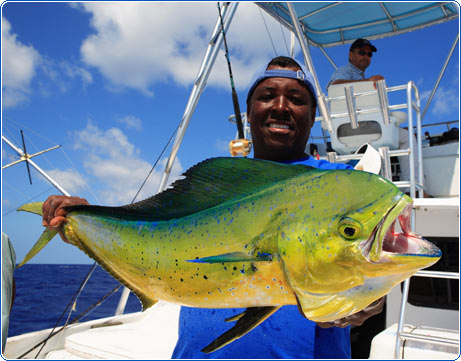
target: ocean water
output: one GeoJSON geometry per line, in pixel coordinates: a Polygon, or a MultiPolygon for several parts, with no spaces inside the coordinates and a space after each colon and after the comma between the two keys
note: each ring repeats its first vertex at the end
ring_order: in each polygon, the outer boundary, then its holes
{"type": "MultiPolygon", "coordinates": [[[[27,264],[13,272],[16,283],[16,294],[11,313],[8,337],[39,330],[53,327],[69,303],[93,265],[28,264],[27,264]]],[[[119,283],[101,268],[98,265],[78,298],[75,310],[71,314],[69,320],[73,319],[98,301],[116,287],[119,283]]],[[[108,298],[98,307],[93,309],[91,313],[83,317],[80,322],[111,316],[115,313],[123,288],[122,287],[108,298]]],[[[130,294],[124,313],[136,312],[141,310],[141,305],[136,296],[130,294]]],[[[68,312],[59,324],[63,325],[67,318],[68,312]]]]}

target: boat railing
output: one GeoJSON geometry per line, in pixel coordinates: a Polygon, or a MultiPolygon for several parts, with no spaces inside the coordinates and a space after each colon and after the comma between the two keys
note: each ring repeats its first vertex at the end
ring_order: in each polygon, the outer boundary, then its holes
{"type": "Polygon", "coordinates": [[[438,126],[446,126],[448,131],[449,130],[452,129],[451,126],[451,124],[459,124],[459,120],[451,120],[453,121],[436,122],[437,123],[426,124],[422,125],[422,128],[426,128],[438,126]]]}
{"type": "MultiPolygon", "coordinates": [[[[393,182],[400,188],[409,188],[411,198],[422,197],[424,185],[422,153],[421,113],[419,92],[417,86],[411,81],[403,85],[387,87],[384,80],[380,80],[374,90],[354,91],[352,84],[358,83],[346,83],[344,87],[344,94],[329,95],[326,99],[329,110],[334,132],[338,131],[340,124],[335,124],[335,120],[342,119],[346,122],[350,121],[351,130],[361,127],[359,116],[372,114],[379,120],[381,128],[398,126],[407,121],[407,147],[392,150],[389,146],[380,146],[380,138],[375,143],[371,140],[371,145],[378,148],[382,159],[381,175],[387,179],[392,180],[391,158],[396,157],[409,156],[409,179],[401,180],[393,182]],[[389,105],[388,93],[399,92],[406,92],[404,102],[389,105]],[[391,111],[406,110],[404,117],[400,113],[398,119],[391,111]],[[366,100],[375,97],[374,102],[366,100]]],[[[335,151],[327,153],[327,160],[334,162],[345,162],[360,159],[362,155],[352,154],[339,154],[335,151]]],[[[323,117],[320,116],[315,119],[323,124],[322,128],[327,129],[323,121],[323,117]]],[[[393,133],[394,143],[398,143],[399,133],[393,133]]],[[[330,139],[337,137],[336,133],[330,135],[330,139]]],[[[365,135],[363,144],[368,142],[365,135]]]]}
{"type": "MultiPolygon", "coordinates": [[[[336,107],[340,111],[329,113],[333,128],[333,132],[338,130],[335,126],[335,119],[349,118],[351,128],[356,129],[359,125],[357,119],[360,114],[382,114],[382,126],[391,126],[388,115],[390,111],[406,110],[406,117],[398,125],[407,121],[408,146],[398,149],[391,149],[386,146],[378,147],[382,162],[380,174],[384,177],[392,181],[391,157],[409,156],[409,179],[401,181],[394,181],[394,184],[400,188],[409,188],[411,197],[416,198],[418,190],[418,198],[423,197],[424,185],[422,153],[422,134],[421,113],[419,92],[415,83],[411,81],[404,85],[389,87],[385,87],[383,82],[374,90],[354,93],[352,87],[346,84],[344,88],[344,95],[335,96],[326,98],[330,111],[336,109],[330,105],[335,102],[342,101],[346,108],[336,107]],[[357,105],[359,99],[374,94],[378,94],[379,103],[375,106],[360,110],[357,105]],[[387,93],[402,91],[406,92],[406,101],[402,103],[389,105],[387,93]]],[[[402,341],[407,340],[416,340],[442,344],[459,345],[459,339],[416,334],[404,332],[405,315],[408,298],[410,279],[403,282],[400,312],[397,328],[395,348],[395,358],[401,358],[402,352],[402,341]]],[[[459,279],[459,273],[435,271],[419,271],[413,276],[453,279],[459,279]]],[[[327,152],[327,160],[331,162],[347,162],[351,160],[360,160],[363,154],[338,154],[334,152],[327,152]]],[[[415,229],[415,209],[412,209],[412,229],[415,229]]],[[[456,121],[448,121],[436,125],[446,125],[450,130],[450,125],[456,121]]],[[[316,120],[322,122],[322,117],[317,117],[316,120]]],[[[326,125],[322,125],[325,130],[326,125]]]]}
{"type": "MultiPolygon", "coordinates": [[[[441,337],[430,335],[426,335],[416,334],[408,332],[404,332],[405,320],[405,316],[408,298],[410,282],[410,278],[404,281],[403,286],[401,304],[396,336],[396,341],[394,353],[394,359],[402,359],[402,345],[403,341],[412,340],[448,345],[457,345],[459,349],[459,338],[441,337]]],[[[448,279],[459,279],[459,272],[428,271],[419,271],[412,277],[424,277],[448,279]]]]}

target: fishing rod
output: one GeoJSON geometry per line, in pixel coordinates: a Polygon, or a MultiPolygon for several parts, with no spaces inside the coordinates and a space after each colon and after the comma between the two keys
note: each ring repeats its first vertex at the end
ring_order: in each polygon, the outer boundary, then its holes
{"type": "Polygon", "coordinates": [[[227,43],[224,26],[223,19],[221,11],[220,3],[218,1],[217,3],[221,26],[221,31],[223,36],[223,40],[225,49],[225,54],[227,62],[232,92],[232,97],[237,128],[238,132],[238,137],[239,139],[231,141],[229,145],[230,152],[232,156],[240,155],[245,156],[249,154],[251,150],[251,142],[247,139],[245,139],[243,126],[237,93],[236,93],[231,66],[230,58],[227,43]]]}

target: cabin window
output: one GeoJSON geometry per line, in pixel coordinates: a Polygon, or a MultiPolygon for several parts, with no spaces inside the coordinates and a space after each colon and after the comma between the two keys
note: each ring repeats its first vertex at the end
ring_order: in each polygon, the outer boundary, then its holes
{"type": "Polygon", "coordinates": [[[382,135],[382,131],[381,127],[379,123],[375,121],[359,121],[356,129],[352,128],[351,123],[346,123],[342,124],[338,127],[337,134],[338,140],[344,143],[341,139],[343,138],[361,136],[366,136],[368,142],[374,141],[379,139],[382,135]]]}

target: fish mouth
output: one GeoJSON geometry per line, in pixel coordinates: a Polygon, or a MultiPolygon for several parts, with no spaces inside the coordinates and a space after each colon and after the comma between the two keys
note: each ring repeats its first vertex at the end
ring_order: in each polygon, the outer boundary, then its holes
{"type": "Polygon", "coordinates": [[[381,220],[375,227],[369,238],[360,245],[362,253],[367,260],[374,263],[389,262],[395,255],[405,255],[433,257],[440,257],[441,253],[440,249],[417,234],[412,232],[411,227],[411,214],[413,203],[412,201],[404,206],[405,199],[402,197],[400,201],[393,206],[389,210],[381,220]],[[400,232],[396,232],[396,227],[397,221],[400,227],[400,232]]]}

